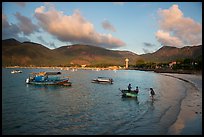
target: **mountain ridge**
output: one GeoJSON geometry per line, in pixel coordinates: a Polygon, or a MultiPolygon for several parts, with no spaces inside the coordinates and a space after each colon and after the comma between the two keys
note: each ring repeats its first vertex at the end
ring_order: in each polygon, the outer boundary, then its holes
{"type": "Polygon", "coordinates": [[[91,45],[85,45],[79,44],[63,46],[55,49],[50,49],[41,44],[30,42],[20,42],[14,39],[7,39],[2,41],[2,66],[16,65],[23,66],[27,66],[31,65],[38,66],[60,66],[81,65],[85,64],[90,66],[111,65],[125,65],[124,59],[129,57],[129,64],[134,66],[137,60],[143,60],[147,62],[163,62],[172,61],[178,58],[193,58],[202,55],[202,45],[192,47],[188,46],[183,48],[179,48],[167,46],[162,47],[154,53],[150,53],[139,55],[129,51],[111,50],[91,45]]]}

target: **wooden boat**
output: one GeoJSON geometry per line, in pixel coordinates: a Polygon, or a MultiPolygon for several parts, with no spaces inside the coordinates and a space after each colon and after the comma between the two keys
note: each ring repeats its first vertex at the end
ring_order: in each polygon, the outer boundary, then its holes
{"type": "Polygon", "coordinates": [[[106,83],[113,84],[113,79],[112,78],[100,77],[96,78],[98,79],[94,79],[93,78],[92,83],[103,83],[101,84],[106,83]]]}
{"type": "Polygon", "coordinates": [[[58,76],[55,75],[59,75],[62,73],[60,72],[40,72],[38,73],[31,73],[29,77],[26,79],[26,83],[28,84],[43,85],[56,85],[71,86],[71,81],[70,83],[69,78],[61,78],[58,76]]]}
{"type": "Polygon", "coordinates": [[[13,74],[18,73],[22,73],[22,71],[18,70],[14,70],[10,72],[13,74]]]}
{"type": "Polygon", "coordinates": [[[137,94],[135,90],[128,91],[130,90],[123,90],[119,89],[122,93],[122,97],[133,98],[137,98],[138,94],[138,92],[137,94]]]}

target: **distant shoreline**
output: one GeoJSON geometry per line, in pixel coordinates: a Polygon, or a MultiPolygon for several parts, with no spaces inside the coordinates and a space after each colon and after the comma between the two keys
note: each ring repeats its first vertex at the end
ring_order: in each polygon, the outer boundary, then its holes
{"type": "Polygon", "coordinates": [[[4,68],[26,68],[33,69],[31,68],[42,69],[42,68],[49,69],[59,69],[63,70],[76,69],[91,70],[99,70],[97,71],[104,70],[132,70],[147,71],[152,71],[156,73],[170,73],[185,74],[193,74],[202,75],[202,70],[185,70],[179,69],[181,70],[165,69],[143,69],[127,68],[129,69],[121,68],[115,68],[107,67],[109,68],[93,67],[83,67],[85,68],[79,67],[36,67],[38,66],[33,67],[17,66],[9,66],[5,67],[1,67],[4,68]]]}
{"type": "Polygon", "coordinates": [[[34,69],[32,68],[40,69],[44,68],[45,69],[59,69],[63,70],[76,69],[91,70],[126,70],[123,68],[115,68],[107,67],[109,68],[95,67],[40,67],[34,66],[36,67],[30,67],[16,66],[8,66],[6,67],[1,67],[4,68],[11,68],[15,69],[20,68],[25,68],[34,69]]]}
{"type": "Polygon", "coordinates": [[[159,73],[171,73],[184,74],[198,74],[202,75],[202,70],[154,70],[154,72],[159,73]]]}
{"type": "Polygon", "coordinates": [[[180,70],[166,69],[135,69],[133,70],[147,71],[152,71],[156,73],[170,73],[185,74],[195,74],[202,75],[202,70],[184,70],[180,69],[180,70]]]}

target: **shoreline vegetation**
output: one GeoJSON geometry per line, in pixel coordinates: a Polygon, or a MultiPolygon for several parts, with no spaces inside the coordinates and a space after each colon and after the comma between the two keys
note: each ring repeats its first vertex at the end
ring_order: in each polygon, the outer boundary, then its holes
{"type": "Polygon", "coordinates": [[[127,68],[114,66],[112,67],[113,66],[107,67],[58,67],[52,66],[54,67],[46,66],[28,66],[30,67],[26,66],[9,66],[3,67],[2,65],[2,68],[23,68],[34,69],[32,68],[37,69],[53,69],[68,70],[75,71],[79,69],[82,70],[94,70],[98,71],[103,70],[111,70],[115,71],[120,70],[131,70],[148,71],[152,71],[156,73],[169,73],[186,74],[193,74],[202,75],[202,70],[190,70],[178,69],[176,70],[168,68],[166,69],[160,69],[162,68],[156,69],[149,69],[133,68],[134,67],[127,68]]]}
{"type": "MultiPolygon", "coordinates": [[[[140,71],[153,71],[157,73],[170,73],[185,74],[198,74],[202,75],[202,70],[188,70],[180,69],[176,70],[170,69],[143,69],[140,71]]],[[[137,69],[135,70],[139,70],[141,69],[137,69]]]]}

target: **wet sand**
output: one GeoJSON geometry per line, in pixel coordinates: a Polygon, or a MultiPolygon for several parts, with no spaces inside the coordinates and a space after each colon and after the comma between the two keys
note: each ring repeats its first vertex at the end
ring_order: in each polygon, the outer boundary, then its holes
{"type": "Polygon", "coordinates": [[[180,111],[176,121],[174,123],[169,129],[167,133],[167,134],[172,135],[202,135],[202,85],[200,85],[197,88],[198,84],[202,84],[202,76],[186,75],[185,76],[181,74],[163,74],[166,75],[171,76],[177,78],[186,82],[190,84],[186,84],[186,86],[187,92],[186,90],[187,95],[182,102],[180,111]],[[201,83],[200,81],[201,79],[201,83]],[[196,80],[196,84],[195,82],[196,80]],[[197,83],[197,87],[196,85],[197,83]]]}

